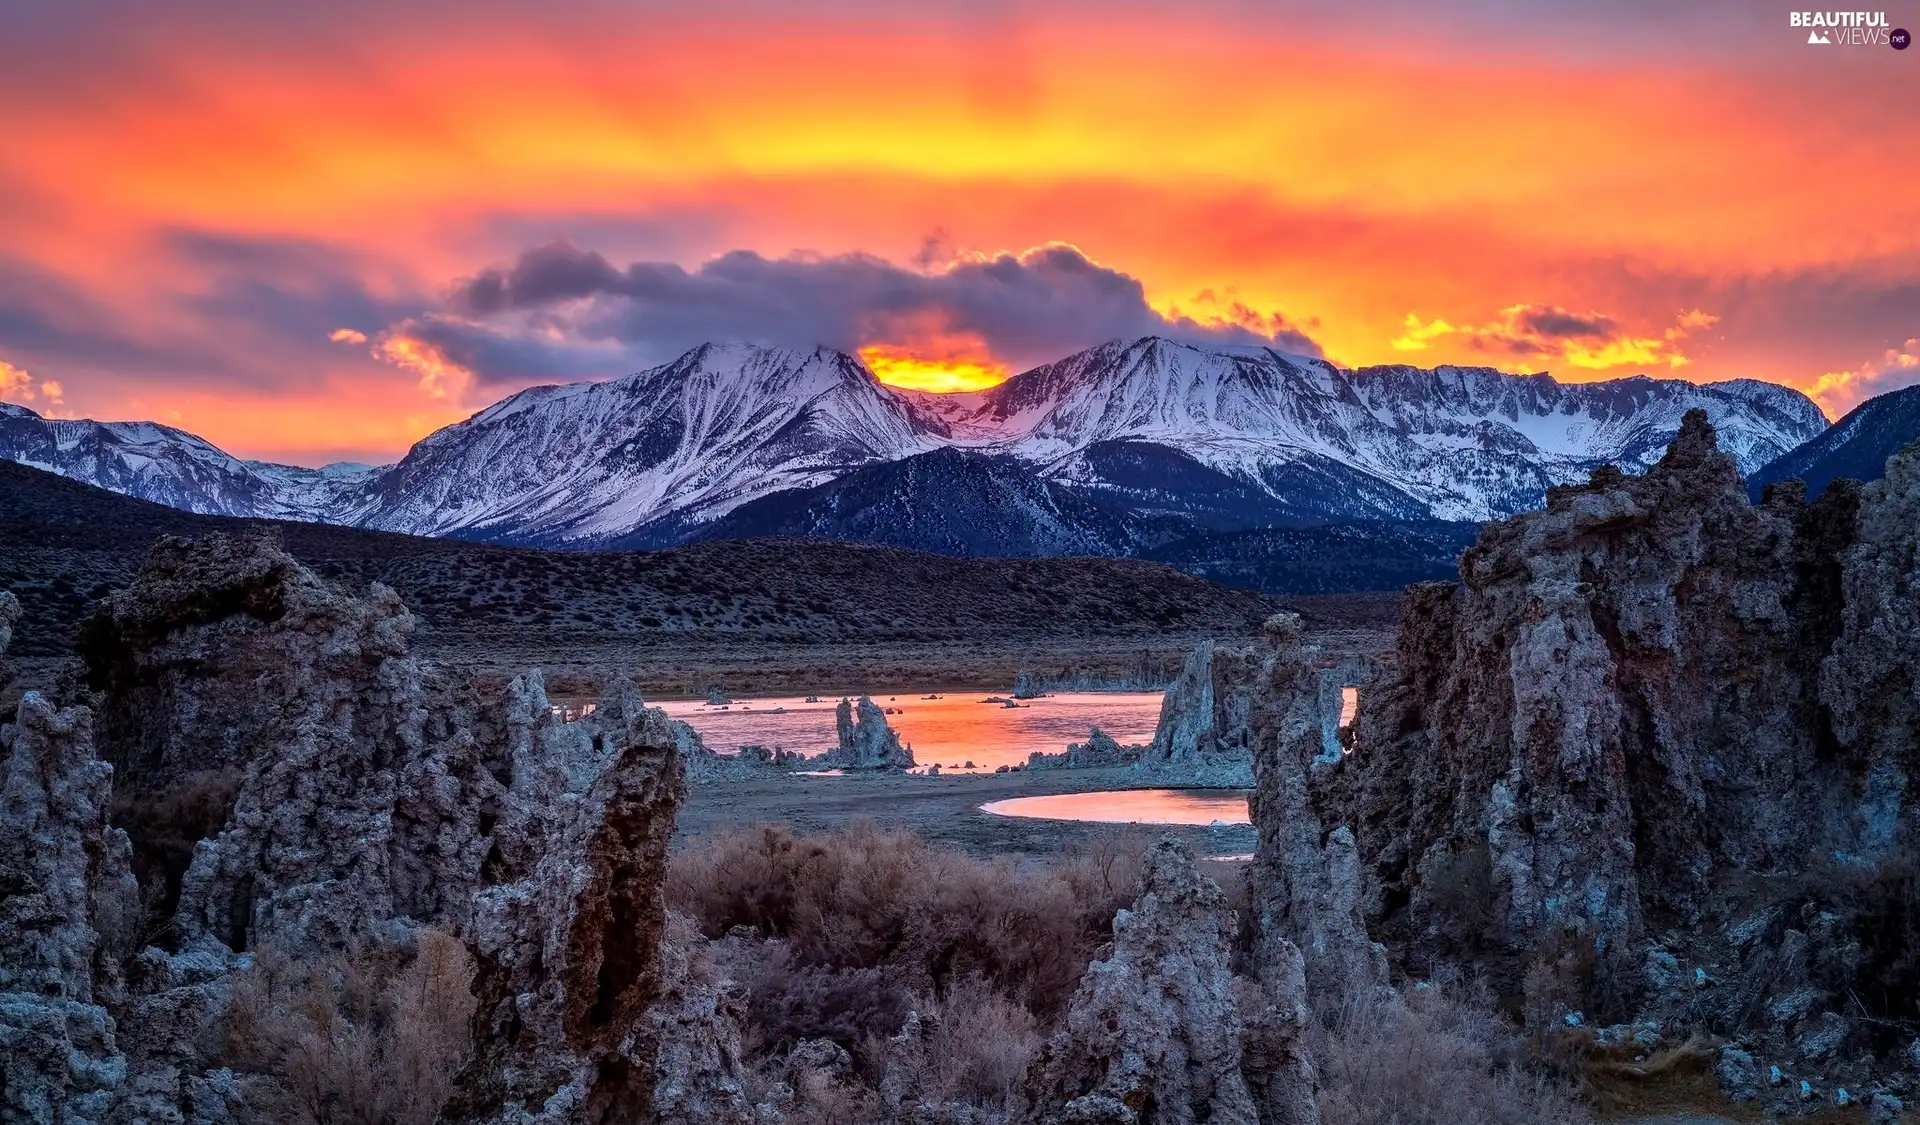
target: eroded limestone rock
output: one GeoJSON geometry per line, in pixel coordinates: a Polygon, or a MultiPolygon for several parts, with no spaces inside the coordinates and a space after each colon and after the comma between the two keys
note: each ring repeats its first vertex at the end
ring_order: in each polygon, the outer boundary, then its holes
{"type": "Polygon", "coordinates": [[[1249,726],[1254,690],[1260,666],[1260,656],[1249,647],[1221,646],[1208,639],[1197,647],[1165,694],[1154,738],[1141,755],[1138,769],[1170,784],[1245,787],[1252,785],[1252,733],[1249,726]]]}
{"type": "Polygon", "coordinates": [[[1855,538],[1840,558],[1841,631],[1819,669],[1820,701],[1831,714],[1834,738],[1855,751],[1861,782],[1851,826],[1858,861],[1878,864],[1902,846],[1910,856],[1920,847],[1913,838],[1920,768],[1920,446],[1911,446],[1888,461],[1886,476],[1863,487],[1855,538]]]}
{"type": "Polygon", "coordinates": [[[517,680],[510,721],[514,780],[495,828],[488,886],[477,895],[468,943],[478,962],[475,1055],[463,1072],[442,1119],[466,1122],[561,1122],[639,1119],[651,1111],[658,1047],[645,1018],[660,995],[666,847],[685,785],[675,752],[676,735],[664,713],[646,710],[630,685],[617,685],[587,718],[575,723],[537,722],[551,713],[536,678],[517,680]]]}
{"type": "Polygon", "coordinates": [[[1306,976],[1316,995],[1352,997],[1387,983],[1385,951],[1369,939],[1362,914],[1363,883],[1355,839],[1348,825],[1325,826],[1309,797],[1312,772],[1338,765],[1344,751],[1336,739],[1341,685],[1359,675],[1358,668],[1325,667],[1318,650],[1307,644],[1298,614],[1285,613],[1268,620],[1263,631],[1266,647],[1249,720],[1256,787],[1248,802],[1253,819],[1262,829],[1252,871],[1259,930],[1264,942],[1282,938],[1304,954],[1306,976]]]}
{"type": "Polygon", "coordinates": [[[1301,997],[1298,993],[1259,1006],[1264,1010],[1249,1021],[1229,966],[1230,913],[1221,890],[1194,870],[1192,854],[1173,836],[1148,850],[1138,900],[1114,919],[1114,941],[1086,971],[1061,1028],[1048,1043],[1030,1075],[1025,1121],[1129,1121],[1148,1125],[1302,1123],[1317,1121],[1296,1036],[1301,997]],[[1287,1089],[1283,1074],[1308,1085],[1287,1089]]]}
{"type": "Polygon", "coordinates": [[[407,651],[415,621],[390,589],[376,585],[366,597],[351,596],[304,569],[271,539],[214,537],[201,540],[162,539],[133,585],[101,603],[82,631],[81,648],[99,704],[96,727],[102,756],[115,765],[121,790],[140,795],[124,807],[142,881],[173,918],[173,933],[182,945],[212,939],[237,950],[269,943],[290,951],[309,946],[338,947],[393,917],[462,921],[486,846],[477,818],[500,787],[474,736],[474,706],[407,651]],[[201,809],[197,822],[181,816],[182,807],[201,809]]]}
{"type": "Polygon", "coordinates": [[[704,939],[688,918],[669,913],[666,934],[661,947],[659,996],[647,1014],[648,1032],[657,1045],[654,1063],[653,1112],[659,1125],[745,1125],[754,1118],[745,1093],[740,1026],[744,1005],[744,994],[716,973],[704,939]]]}
{"type": "Polygon", "coordinates": [[[1087,741],[1083,743],[1070,743],[1065,751],[1059,754],[1031,753],[1027,764],[1029,769],[1107,768],[1131,765],[1139,761],[1147,748],[1140,745],[1122,746],[1111,736],[1096,726],[1091,729],[1087,741]]]}
{"type": "Polygon", "coordinates": [[[246,949],[263,944],[294,955],[404,943],[421,923],[460,933],[481,963],[474,1052],[448,1121],[649,1119],[726,1123],[743,1120],[727,1008],[693,955],[662,946],[665,847],[684,788],[678,725],[644,707],[631,685],[615,683],[592,715],[567,723],[554,713],[536,672],[515,678],[502,700],[480,703],[472,689],[409,655],[410,615],[386,589],[356,598],[316,578],[266,538],[162,541],[136,584],[99,607],[84,640],[104,762],[95,758],[84,708],[57,712],[31,693],[1,734],[9,770],[0,838],[6,908],[0,931],[0,1034],[7,1038],[7,1099],[26,1099],[31,1120],[228,1122],[248,1108],[246,1078],[208,1067],[246,949]],[[148,832],[131,840],[106,824],[110,776],[130,794],[119,806],[148,832]],[[149,915],[140,923],[128,856],[143,876],[149,915]],[[136,926],[167,942],[134,954],[136,926]]]}
{"type": "Polygon", "coordinates": [[[837,746],[819,758],[819,765],[831,768],[858,770],[881,769],[907,769],[915,765],[911,749],[903,745],[887,721],[884,710],[869,697],[863,695],[856,704],[843,697],[836,710],[837,746]]]}
{"type": "Polygon", "coordinates": [[[11,677],[6,660],[6,652],[10,644],[14,627],[20,618],[22,611],[17,597],[10,591],[0,590],[0,689],[5,689],[11,677]]]}
{"type": "Polygon", "coordinates": [[[121,963],[137,935],[139,895],[130,870],[128,837],[106,823],[113,770],[93,756],[89,713],[83,708],[56,710],[35,692],[25,694],[13,722],[0,726],[0,949],[0,1120],[94,1122],[106,1120],[127,1072],[109,1009],[122,995],[121,963]]]}
{"type": "MultiPolygon", "coordinates": [[[[1795,1088],[1802,1075],[1861,1088],[1874,1072],[1900,1064],[1891,1045],[1920,1015],[1883,999],[1920,988],[1874,935],[1901,926],[1898,884],[1915,848],[1916,520],[1920,447],[1896,456],[1883,483],[1831,488],[1813,505],[1789,485],[1753,506],[1703,415],[1693,413],[1660,463],[1641,477],[1601,468],[1588,485],[1551,489],[1546,510],[1487,525],[1462,560],[1460,584],[1427,584],[1407,591],[1394,674],[1367,689],[1349,753],[1307,774],[1309,802],[1321,824],[1352,826],[1367,928],[1415,978],[1450,966],[1482,975],[1544,1023],[1577,1009],[1596,1020],[1640,1019],[1724,1035],[1795,1088]]],[[[1263,837],[1285,839],[1298,805],[1278,801],[1259,814],[1263,837]]]]}

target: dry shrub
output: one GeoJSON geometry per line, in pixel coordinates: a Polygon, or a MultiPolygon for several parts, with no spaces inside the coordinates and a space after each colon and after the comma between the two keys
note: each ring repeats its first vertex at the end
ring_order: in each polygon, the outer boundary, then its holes
{"type": "Polygon", "coordinates": [[[884,972],[875,968],[846,969],[820,965],[795,965],[792,950],[782,941],[757,942],[729,959],[728,973],[746,989],[748,1028],[754,1049],[780,1053],[803,1039],[829,1039],[849,1050],[869,1037],[890,1035],[899,1029],[910,1007],[910,996],[884,972]]]}
{"type": "Polygon", "coordinates": [[[1155,837],[1150,832],[1128,829],[1099,829],[1063,852],[1055,868],[1072,890],[1082,923],[1094,929],[1108,929],[1114,914],[1132,904],[1139,884],[1146,847],[1155,837]]]}
{"type": "Polygon", "coordinates": [[[1449,988],[1418,988],[1404,1000],[1360,1000],[1312,1026],[1312,1050],[1322,1077],[1321,1109],[1324,1125],[1584,1125],[1592,1119],[1570,1089],[1525,1069],[1521,1042],[1483,997],[1469,997],[1449,988]]]}
{"type": "Polygon", "coordinates": [[[881,1100],[873,1091],[838,1077],[818,1072],[800,1074],[794,1084],[793,1101],[779,1117],[783,1125],[870,1125],[883,1119],[881,1100]]]}
{"type": "Polygon", "coordinates": [[[1042,1042],[1037,1020],[1025,1007],[994,990],[984,979],[973,975],[955,982],[938,1001],[923,1005],[932,1030],[926,1044],[918,1088],[928,1101],[965,1103],[992,1112],[1004,1112],[1014,1103],[1020,1085],[1042,1042]]]}
{"type": "Polygon", "coordinates": [[[186,772],[170,784],[116,788],[111,821],[128,832],[133,846],[133,868],[140,885],[143,917],[141,938],[174,949],[170,922],[177,904],[181,881],[192,860],[197,843],[224,829],[244,777],[239,767],[186,772]]]}
{"type": "Polygon", "coordinates": [[[1796,917],[1833,916],[1835,929],[1847,939],[1816,944],[1811,967],[1811,979],[1835,997],[1845,996],[1867,1028],[1871,1047],[1878,1053],[1904,1050],[1920,1030],[1920,859],[1900,853],[1873,864],[1825,862],[1807,874],[1796,917]]]}
{"type": "Polygon", "coordinates": [[[968,976],[979,976],[1000,993],[1019,1000],[1043,1021],[1061,1011],[1097,946],[1108,936],[1114,911],[1131,899],[1138,860],[1114,845],[1088,849],[1057,865],[1019,865],[1005,859],[987,861],[929,847],[910,832],[859,823],[840,831],[802,839],[783,827],[765,826],[724,832],[675,856],[670,867],[668,900],[714,937],[743,931],[788,943],[795,967],[820,966],[837,970],[881,969],[900,990],[933,994],[968,976]]]}
{"type": "Polygon", "coordinates": [[[295,959],[269,949],[256,952],[253,966],[237,977],[226,1025],[222,1064],[249,1078],[248,1118],[262,1122],[298,1122],[307,1125],[432,1125],[469,1050],[474,964],[459,940],[440,930],[423,930],[407,948],[358,949],[326,957],[295,959]]]}

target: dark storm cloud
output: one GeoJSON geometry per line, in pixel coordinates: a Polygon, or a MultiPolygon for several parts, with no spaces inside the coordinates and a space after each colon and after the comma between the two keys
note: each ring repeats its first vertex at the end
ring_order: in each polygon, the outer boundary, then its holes
{"type": "Polygon", "coordinates": [[[1597,314],[1577,315],[1556,306],[1530,305],[1514,311],[1513,320],[1515,327],[1527,336],[1553,338],[1574,338],[1596,340],[1608,340],[1619,336],[1619,326],[1613,318],[1597,314]]]}
{"type": "MultiPolygon", "coordinates": [[[[796,255],[774,259],[743,250],[726,253],[691,270],[669,262],[638,262],[619,269],[598,253],[561,240],[528,250],[509,266],[489,269],[463,282],[451,294],[447,311],[470,324],[458,333],[442,323],[431,331],[477,353],[472,327],[511,333],[517,325],[568,350],[574,342],[619,345],[639,360],[660,361],[708,340],[749,340],[798,346],[825,345],[851,351],[872,342],[910,346],[920,339],[959,335],[977,337],[994,357],[1015,368],[1036,365],[1108,340],[1159,334],[1202,342],[1268,345],[1319,356],[1319,345],[1287,320],[1237,309],[1228,317],[1203,322],[1183,315],[1164,315],[1149,306],[1139,279],[1093,261],[1069,245],[1050,245],[1022,253],[962,257],[934,270],[912,269],[868,254],[796,255]]],[[[482,366],[470,368],[484,380],[530,374],[482,366]]],[[[572,362],[561,358],[548,365],[564,369],[572,362]]]]}

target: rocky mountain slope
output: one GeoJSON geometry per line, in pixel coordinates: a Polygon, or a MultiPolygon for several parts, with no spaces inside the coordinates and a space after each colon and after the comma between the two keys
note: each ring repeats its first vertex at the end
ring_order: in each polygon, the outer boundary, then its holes
{"type": "Polygon", "coordinates": [[[1809,497],[1816,497],[1835,479],[1877,480],[1883,475],[1886,460],[1908,443],[1920,438],[1920,385],[1893,391],[1865,401],[1820,435],[1755,470],[1747,477],[1751,496],[1757,501],[1766,486],[1786,479],[1800,479],[1807,484],[1809,497]]]}
{"type": "Polygon", "coordinates": [[[197,436],[159,423],[48,419],[26,408],[0,402],[0,459],[41,469],[127,495],[192,512],[276,518],[313,518],[334,511],[344,497],[381,472],[375,467],[342,463],[317,470],[237,459],[197,436]]]}
{"type": "MultiPolygon", "coordinates": [[[[699,523],[757,496],[819,482],[869,463],[893,460],[933,448],[939,436],[852,357],[828,349],[802,350],[707,344],[666,365],[609,382],[539,387],[516,394],[467,420],[431,434],[338,511],[313,514],[340,522],[409,533],[579,546],[611,542],[650,525],[699,523]]],[[[675,538],[664,528],[651,537],[657,543],[675,538]]]]}
{"type": "MultiPolygon", "coordinates": [[[[844,353],[711,344],[625,379],[528,389],[421,441],[397,465],[375,470],[296,470],[234,460],[194,437],[153,425],[50,422],[17,407],[0,416],[0,456],[190,510],[279,517],[544,546],[664,545],[715,533],[716,521],[762,498],[782,497],[727,528],[807,525],[809,534],[843,534],[812,489],[943,449],[973,450],[990,461],[940,460],[909,469],[929,503],[977,513],[976,528],[1013,521],[1030,547],[1121,554],[1200,531],[1366,520],[1480,519],[1537,506],[1547,486],[1579,479],[1600,463],[1643,469],[1674,434],[1684,411],[1699,407],[1721,428],[1741,469],[1754,469],[1826,429],[1820,412],[1797,391],[1750,381],[1705,385],[1640,377],[1579,385],[1476,368],[1342,368],[1268,349],[1198,346],[1152,337],[1103,345],[1019,375],[988,392],[952,397],[894,391],[844,353]],[[1087,501],[1119,512],[1118,520],[1088,512],[1087,501]]],[[[899,511],[894,531],[910,536],[912,512],[899,511]]],[[[827,500],[844,511],[858,496],[827,500]]]]}
{"type": "Polygon", "coordinates": [[[1535,506],[1546,485],[1572,480],[1599,462],[1642,468],[1657,458],[1688,409],[1703,408],[1729,430],[1729,449],[1745,467],[1754,467],[1825,429],[1825,419],[1804,395],[1754,380],[1707,385],[1642,377],[1564,385],[1545,375],[1512,376],[1487,368],[1371,367],[1348,371],[1323,361],[1260,348],[1206,347],[1150,337],[1109,343],[1016,376],[988,392],[974,411],[948,417],[948,425],[1038,465],[1055,477],[1091,484],[1108,481],[1109,472],[1087,453],[1105,443],[1122,441],[1177,450],[1231,477],[1256,485],[1303,516],[1478,519],[1535,506]]]}

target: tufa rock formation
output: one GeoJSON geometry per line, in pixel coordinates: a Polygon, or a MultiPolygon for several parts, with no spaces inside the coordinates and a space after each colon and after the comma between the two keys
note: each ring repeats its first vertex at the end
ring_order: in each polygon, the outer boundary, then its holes
{"type": "Polygon", "coordinates": [[[891,729],[883,709],[866,696],[862,696],[856,705],[844,697],[836,709],[837,746],[818,758],[818,764],[825,767],[853,770],[908,769],[915,765],[911,749],[902,745],[896,732],[891,729]]]}
{"type": "Polygon", "coordinates": [[[412,618],[387,589],[352,598],[303,569],[271,539],[161,540],[135,584],[98,607],[80,643],[97,709],[55,711],[31,693],[1,732],[8,770],[0,832],[0,1034],[8,1035],[7,1111],[32,1120],[224,1122],[251,1112],[255,1078],[212,1066],[236,976],[254,948],[300,957],[406,948],[423,925],[459,933],[481,965],[471,1058],[444,1119],[744,1121],[736,1081],[730,1098],[724,1007],[665,938],[661,889],[667,842],[684,788],[678,730],[619,683],[590,715],[570,724],[554,714],[536,672],[515,679],[503,700],[490,701],[408,654],[412,618]],[[661,1044],[706,1022],[700,1043],[661,1044]],[[108,826],[109,801],[132,831],[108,826]]]}
{"type": "Polygon", "coordinates": [[[1027,765],[1031,769],[1090,768],[1105,768],[1131,765],[1139,761],[1146,748],[1139,745],[1122,746],[1111,736],[1097,727],[1092,727],[1086,743],[1070,743],[1065,752],[1059,754],[1031,753],[1027,765]]]}
{"type": "Polygon", "coordinates": [[[79,638],[89,686],[98,694],[96,727],[101,755],[114,765],[141,881],[169,919],[175,948],[212,940],[236,951],[269,943],[285,949],[336,948],[395,917],[462,924],[486,846],[478,813],[503,787],[473,736],[473,706],[407,653],[414,620],[390,590],[376,585],[367,598],[351,597],[307,571],[270,541],[215,537],[197,541],[162,539],[134,583],[98,605],[79,638]]]}
{"type": "Polygon", "coordinates": [[[9,591],[0,590],[0,690],[5,689],[12,678],[6,661],[5,654],[10,644],[14,627],[20,618],[22,611],[17,597],[9,591]]]}
{"type": "Polygon", "coordinates": [[[658,1043],[647,1015],[661,996],[666,848],[685,783],[675,760],[676,733],[662,712],[645,710],[632,687],[620,684],[581,723],[555,724],[537,675],[513,681],[506,724],[515,785],[505,793],[488,858],[487,886],[476,895],[468,942],[479,963],[474,1051],[442,1119],[465,1122],[595,1122],[640,1119],[652,1111],[658,1043]]]}
{"type": "MultiPolygon", "coordinates": [[[[1139,769],[1173,784],[1248,788],[1253,785],[1255,752],[1267,735],[1256,712],[1262,696],[1273,691],[1269,676],[1273,653],[1261,644],[1223,647],[1208,639],[1196,649],[1165,695],[1154,739],[1140,754],[1139,769]]],[[[1359,656],[1332,657],[1304,649],[1299,658],[1312,660],[1321,673],[1310,684],[1325,697],[1315,697],[1321,709],[1327,752],[1338,756],[1340,688],[1369,680],[1376,674],[1371,659],[1359,656]]]]}
{"type": "MultiPolygon", "coordinates": [[[[1602,467],[1587,485],[1550,490],[1546,510],[1487,525],[1461,562],[1461,583],[1408,590],[1394,673],[1366,691],[1351,752],[1307,771],[1308,800],[1320,826],[1350,826],[1363,879],[1362,914],[1403,971],[1419,978],[1454,965],[1484,976],[1544,1027],[1579,1009],[1588,1021],[1633,1019],[1731,1037],[1730,1075],[1780,1066],[1783,1088],[1838,1098],[1837,1089],[1920,1080],[1909,1046],[1920,1031],[1916,842],[1916,583],[1920,581],[1920,446],[1894,457],[1882,483],[1831,488],[1813,505],[1790,483],[1753,506],[1703,414],[1692,412],[1663,459],[1642,477],[1602,467]]],[[[1265,779],[1256,812],[1265,851],[1285,853],[1299,807],[1265,779]]],[[[1273,889],[1266,910],[1284,916],[1298,905],[1273,889]]],[[[1347,845],[1328,833],[1337,875],[1347,845]]]]}
{"type": "Polygon", "coordinates": [[[1149,849],[1135,906],[1115,916],[1113,943],[1087,968],[1065,1018],[1029,1074],[1025,1121],[1113,1125],[1189,1125],[1200,1121],[1225,1125],[1311,1125],[1318,1121],[1310,1069],[1298,1040],[1305,996],[1299,973],[1273,972],[1262,983],[1291,990],[1262,997],[1251,1020],[1243,1012],[1245,1001],[1228,965],[1232,916],[1218,887],[1194,870],[1192,855],[1176,837],[1169,837],[1149,849]]]}
{"type": "MultiPolygon", "coordinates": [[[[1342,687],[1365,674],[1354,665],[1323,667],[1318,651],[1306,644],[1299,615],[1285,612],[1268,620],[1263,631],[1266,644],[1248,723],[1254,732],[1253,769],[1258,784],[1248,800],[1253,821],[1262,827],[1251,873],[1259,915],[1255,923],[1264,943],[1296,948],[1304,955],[1306,979],[1316,996],[1356,998],[1387,983],[1386,951],[1369,940],[1361,908],[1363,882],[1355,838],[1347,825],[1324,826],[1311,802],[1310,780],[1315,772],[1338,766],[1345,754],[1338,731],[1342,687]]],[[[1262,964],[1292,955],[1261,953],[1262,964]]]]}
{"type": "Polygon", "coordinates": [[[1154,738],[1139,759],[1141,771],[1162,776],[1176,784],[1245,787],[1252,785],[1250,721],[1252,698],[1260,661],[1250,648],[1220,647],[1210,640],[1201,642],[1165,695],[1154,738]]]}
{"type": "Polygon", "coordinates": [[[657,1125],[747,1125],[754,1117],[746,1096],[741,1035],[745,996],[715,972],[708,944],[688,918],[670,913],[659,957],[657,996],[647,1014],[647,1034],[657,1046],[653,1067],[652,1105],[657,1125]]]}
{"type": "Polygon", "coordinates": [[[135,935],[139,902],[126,835],[106,823],[113,770],[92,754],[89,712],[82,708],[56,710],[35,692],[26,693],[11,721],[0,726],[0,945],[0,1120],[106,1122],[126,1077],[126,1061],[118,1045],[111,1008],[123,1000],[123,967],[135,935]]]}

